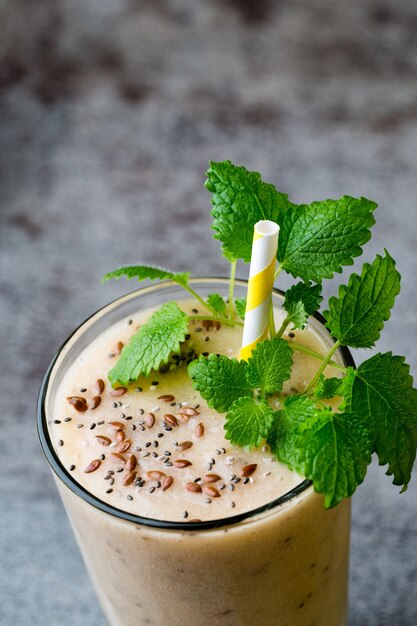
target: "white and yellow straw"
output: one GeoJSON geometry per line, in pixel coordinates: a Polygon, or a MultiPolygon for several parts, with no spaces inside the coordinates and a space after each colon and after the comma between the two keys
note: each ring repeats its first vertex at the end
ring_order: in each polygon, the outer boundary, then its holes
{"type": "Polygon", "coordinates": [[[255,223],[248,287],[247,300],[243,333],[242,346],[240,352],[240,359],[247,360],[251,355],[252,351],[258,342],[268,338],[268,329],[270,309],[274,279],[278,241],[279,226],[274,222],[266,220],[255,223]]]}

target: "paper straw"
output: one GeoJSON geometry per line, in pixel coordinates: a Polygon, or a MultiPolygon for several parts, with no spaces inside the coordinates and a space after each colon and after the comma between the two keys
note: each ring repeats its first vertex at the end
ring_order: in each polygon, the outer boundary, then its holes
{"type": "Polygon", "coordinates": [[[268,338],[269,315],[272,298],[278,241],[279,226],[274,222],[266,220],[255,223],[249,278],[246,309],[240,358],[247,360],[258,342],[268,338]]]}

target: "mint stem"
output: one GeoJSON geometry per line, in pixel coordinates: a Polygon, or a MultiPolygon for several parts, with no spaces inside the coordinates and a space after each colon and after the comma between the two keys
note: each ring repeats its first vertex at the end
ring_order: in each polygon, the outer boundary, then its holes
{"type": "Polygon", "coordinates": [[[230,277],[229,290],[229,299],[228,308],[229,318],[232,319],[234,318],[234,300],[233,302],[234,294],[234,289],[236,272],[237,260],[233,260],[235,261],[231,261],[230,277]]]}
{"type": "MultiPolygon", "coordinates": [[[[287,341],[292,350],[301,352],[319,360],[323,361],[325,357],[319,353],[312,350],[304,346],[296,344],[291,341],[287,341]]],[[[342,371],[346,372],[348,370],[343,366],[338,363],[332,360],[329,360],[328,364],[342,371]]]]}
{"type": "Polygon", "coordinates": [[[227,325],[236,326],[242,326],[243,328],[243,322],[238,320],[232,320],[228,318],[217,316],[217,314],[209,316],[205,315],[188,315],[188,320],[207,320],[218,321],[227,325]]]}
{"type": "Polygon", "coordinates": [[[334,354],[340,346],[340,342],[338,339],[333,345],[327,355],[324,359],[319,369],[313,378],[307,386],[304,393],[309,393],[315,386],[324,370],[331,360],[334,354]]]}
{"type": "MultiPolygon", "coordinates": [[[[181,283],[177,283],[187,291],[199,302],[213,314],[216,315],[217,313],[214,308],[213,308],[206,302],[188,285],[183,284],[181,283]]],[[[204,317],[201,319],[205,319],[204,317]]]]}
{"type": "Polygon", "coordinates": [[[275,323],[273,305],[272,299],[271,302],[269,312],[269,330],[270,338],[271,338],[275,337],[276,333],[275,328],[275,323]]]}
{"type": "Polygon", "coordinates": [[[279,264],[275,272],[274,277],[274,281],[275,281],[281,272],[282,270],[282,266],[280,265],[279,264]]]}
{"type": "Polygon", "coordinates": [[[287,314],[287,316],[282,323],[281,326],[276,334],[276,337],[281,338],[285,330],[289,324],[290,322],[290,318],[287,314]]]}

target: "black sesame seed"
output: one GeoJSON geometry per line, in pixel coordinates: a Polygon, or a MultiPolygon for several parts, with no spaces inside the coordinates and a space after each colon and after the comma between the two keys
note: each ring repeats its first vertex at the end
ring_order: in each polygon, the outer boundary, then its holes
{"type": "Polygon", "coordinates": [[[291,332],[289,332],[288,335],[290,338],[294,338],[295,337],[295,333],[291,332]]]}
{"type": "Polygon", "coordinates": [[[154,458],[158,458],[159,455],[157,454],[159,453],[153,452],[152,453],[152,457],[154,458]]]}
{"type": "Polygon", "coordinates": [[[133,499],[134,498],[130,495],[127,495],[127,500],[132,501],[133,499]]]}
{"type": "Polygon", "coordinates": [[[61,421],[56,419],[56,420],[53,421],[54,424],[61,424],[61,421]]]}
{"type": "Polygon", "coordinates": [[[129,325],[131,325],[133,322],[132,318],[131,320],[130,318],[127,323],[129,325]]]}
{"type": "Polygon", "coordinates": [[[157,386],[159,383],[159,381],[152,381],[151,384],[153,386],[157,386]]]}
{"type": "Polygon", "coordinates": [[[184,338],[185,340],[189,340],[191,336],[191,335],[187,333],[184,338]]]}
{"type": "Polygon", "coordinates": [[[170,406],[175,406],[176,404],[175,400],[174,402],[172,402],[171,401],[170,406]]]}
{"type": "Polygon", "coordinates": [[[146,442],[144,445],[145,449],[146,448],[150,446],[151,446],[151,442],[146,442]]]}
{"type": "Polygon", "coordinates": [[[153,445],[156,449],[159,445],[159,442],[155,440],[153,443],[153,445]]]}
{"type": "Polygon", "coordinates": [[[194,329],[196,333],[199,332],[203,331],[202,330],[202,329],[201,327],[197,327],[194,329]]]}
{"type": "Polygon", "coordinates": [[[139,412],[139,415],[143,415],[145,412],[143,408],[140,408],[138,412],[139,412]]]}
{"type": "Polygon", "coordinates": [[[192,311],[193,314],[198,314],[198,310],[195,308],[193,308],[192,311]]]}
{"type": "Polygon", "coordinates": [[[248,484],[249,482],[249,477],[245,477],[243,480],[243,484],[248,484]]]}
{"type": "Polygon", "coordinates": [[[184,519],[188,518],[188,514],[189,515],[187,511],[183,511],[182,516],[184,519]]]}
{"type": "Polygon", "coordinates": [[[113,492],[113,490],[114,489],[110,488],[106,490],[106,494],[109,494],[113,492]]]}
{"type": "Polygon", "coordinates": [[[154,492],[156,488],[153,486],[148,490],[151,495],[153,492],[154,492]]]}
{"type": "Polygon", "coordinates": [[[100,458],[100,460],[104,461],[105,459],[105,455],[103,454],[101,454],[99,458],[100,458]]]}
{"type": "Polygon", "coordinates": [[[96,423],[92,423],[90,426],[90,430],[94,430],[96,426],[96,423]]]}
{"type": "Polygon", "coordinates": [[[74,471],[76,466],[72,464],[73,465],[70,465],[69,469],[71,470],[69,471],[74,471]]]}
{"type": "Polygon", "coordinates": [[[97,421],[97,425],[103,425],[105,423],[104,420],[102,420],[98,422],[97,421]]]}
{"type": "Polygon", "coordinates": [[[132,416],[126,416],[125,419],[127,421],[132,420],[132,416]]]}
{"type": "Polygon", "coordinates": [[[80,389],[80,392],[83,393],[87,392],[87,388],[84,387],[80,389]]]}
{"type": "Polygon", "coordinates": [[[209,354],[209,352],[202,352],[202,356],[207,357],[209,354]]]}
{"type": "Polygon", "coordinates": [[[70,417],[66,417],[65,419],[64,417],[64,422],[69,422],[73,419],[70,417]]]}
{"type": "Polygon", "coordinates": [[[119,473],[123,472],[123,468],[119,468],[115,470],[117,471],[115,472],[119,473]]]}
{"type": "Polygon", "coordinates": [[[113,408],[117,408],[118,407],[118,403],[117,402],[113,402],[112,404],[113,408]]]}
{"type": "Polygon", "coordinates": [[[140,392],[144,391],[142,390],[144,389],[140,387],[136,387],[135,390],[135,391],[140,392]]]}
{"type": "Polygon", "coordinates": [[[157,438],[161,438],[164,437],[164,433],[160,432],[162,433],[158,433],[157,436],[156,434],[157,438]]]}
{"type": "Polygon", "coordinates": [[[207,342],[211,339],[209,338],[211,337],[207,336],[204,338],[205,342],[207,342]]]}
{"type": "Polygon", "coordinates": [[[62,447],[64,444],[64,442],[61,438],[58,442],[58,446],[62,447]]]}
{"type": "Polygon", "coordinates": [[[170,426],[166,425],[164,426],[164,430],[170,432],[168,431],[172,431],[172,428],[170,426]]]}

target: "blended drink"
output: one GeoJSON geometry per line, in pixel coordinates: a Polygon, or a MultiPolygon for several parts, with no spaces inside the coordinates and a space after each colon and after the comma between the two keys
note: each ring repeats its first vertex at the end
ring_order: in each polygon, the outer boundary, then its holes
{"type": "MultiPolygon", "coordinates": [[[[242,335],[242,328],[201,319],[190,321],[186,339],[179,352],[146,378],[142,376],[132,385],[112,388],[107,378],[123,347],[157,308],[139,294],[129,298],[129,313],[113,304],[110,327],[103,329],[103,312],[98,330],[93,332],[95,319],[90,320],[87,341],[81,328],[60,355],[49,382],[46,412],[51,440],[62,471],[57,484],[105,614],[111,626],[164,625],[189,626],[344,626],[347,622],[347,588],[350,500],[345,500],[336,507],[325,511],[322,498],[302,478],[278,462],[267,446],[249,450],[231,445],[224,437],[224,415],[208,407],[187,376],[187,364],[199,356],[214,353],[238,358],[242,335]],[[279,504],[273,502],[288,493],[279,504]]],[[[301,392],[318,369],[318,360],[294,348],[292,375],[284,384],[282,395],[301,392]]],[[[306,330],[284,333],[289,343],[326,355],[332,342],[317,320],[311,320],[306,330]]],[[[196,317],[205,313],[194,300],[179,300],[179,291],[172,288],[166,299],[175,299],[182,310],[196,317]]],[[[275,313],[277,326],[282,322],[282,311],[276,306],[275,313]]],[[[337,377],[337,370],[328,366],[326,373],[337,377]]]]}

